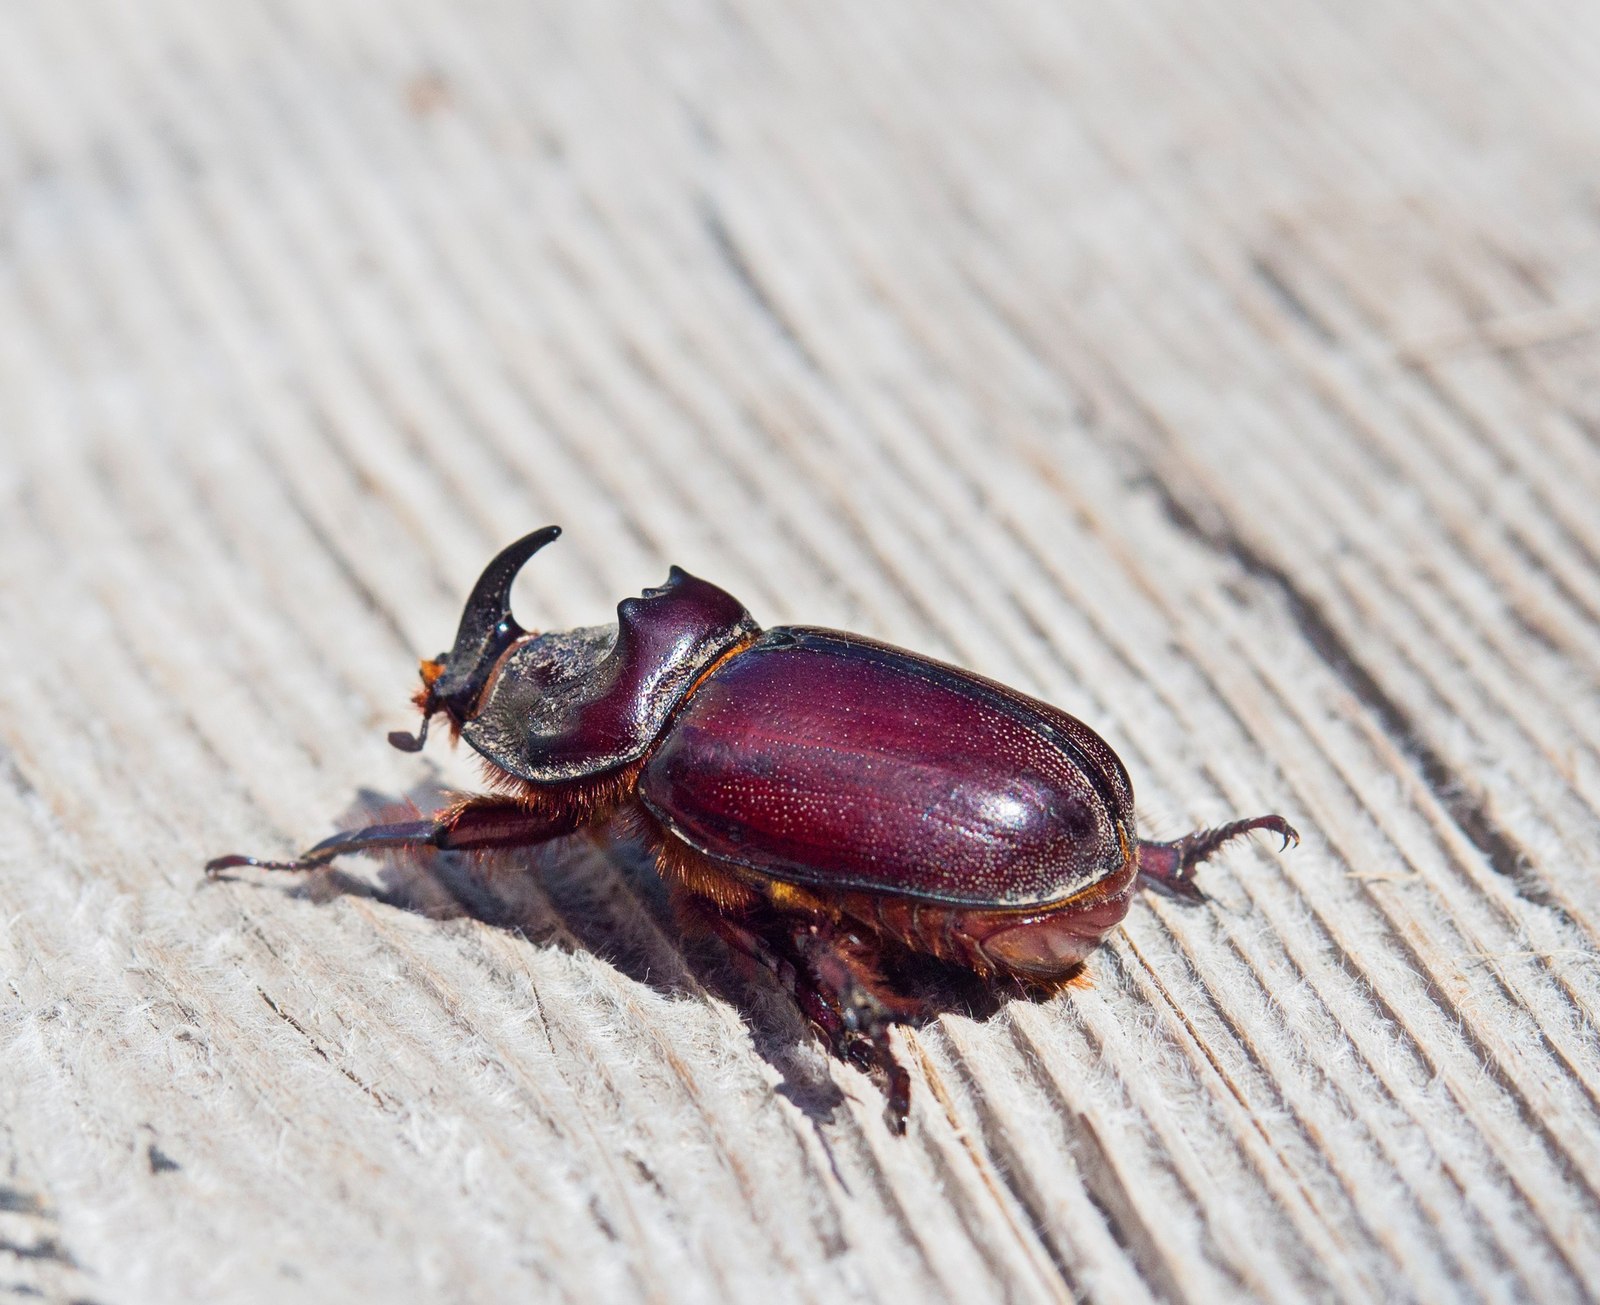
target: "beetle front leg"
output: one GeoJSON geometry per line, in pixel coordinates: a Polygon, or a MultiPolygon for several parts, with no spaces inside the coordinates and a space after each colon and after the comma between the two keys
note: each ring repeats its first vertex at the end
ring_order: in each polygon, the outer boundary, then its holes
{"type": "Polygon", "coordinates": [[[576,811],[565,810],[554,813],[532,809],[512,798],[473,796],[460,800],[425,820],[376,825],[331,835],[293,860],[269,860],[236,854],[216,858],[205,864],[206,875],[213,878],[225,870],[242,867],[282,870],[306,870],[323,866],[342,854],[386,849],[483,851],[534,845],[574,831],[581,822],[576,811]]]}
{"type": "Polygon", "coordinates": [[[1300,840],[1297,831],[1280,815],[1269,815],[1235,821],[1219,827],[1195,831],[1171,843],[1159,843],[1141,840],[1138,845],[1139,877],[1141,884],[1169,895],[1195,901],[1203,901],[1205,896],[1193,880],[1193,868],[1212,855],[1228,841],[1256,830],[1265,830],[1278,834],[1283,840],[1283,849],[1300,840]]]}

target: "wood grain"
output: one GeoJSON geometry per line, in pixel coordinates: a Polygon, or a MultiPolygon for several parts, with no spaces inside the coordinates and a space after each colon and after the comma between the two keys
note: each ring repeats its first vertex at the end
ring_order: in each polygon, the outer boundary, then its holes
{"type": "Polygon", "coordinates": [[[1600,15],[1586,3],[1074,3],[557,5],[485,0],[12,1],[0,6],[0,1058],[0,1296],[115,1302],[302,1300],[1586,1300],[1600,1294],[1600,15]],[[641,851],[626,840],[555,847],[487,880],[447,861],[203,886],[201,861],[235,848],[281,855],[383,801],[474,780],[465,757],[393,753],[418,657],[447,642],[466,586],[500,543],[551,520],[569,532],[518,587],[529,624],[591,624],[676,562],[738,593],[760,620],[836,624],[968,665],[1089,719],[1128,761],[1147,829],[1162,837],[1239,812],[1282,809],[1308,837],[1292,855],[1240,847],[1207,870],[1208,907],[1143,902],[1092,964],[1093,989],[905,1033],[916,1098],[908,1137],[892,1137],[871,1082],[825,1057],[775,986],[743,977],[714,945],[679,946],[641,851]]]}

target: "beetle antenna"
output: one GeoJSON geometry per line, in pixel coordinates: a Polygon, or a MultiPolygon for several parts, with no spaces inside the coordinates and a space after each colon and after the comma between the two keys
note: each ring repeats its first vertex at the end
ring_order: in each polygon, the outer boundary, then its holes
{"type": "Polygon", "coordinates": [[[391,731],[387,736],[387,741],[398,750],[412,753],[421,751],[425,744],[432,712],[424,714],[421,726],[415,734],[401,730],[391,731]]]}

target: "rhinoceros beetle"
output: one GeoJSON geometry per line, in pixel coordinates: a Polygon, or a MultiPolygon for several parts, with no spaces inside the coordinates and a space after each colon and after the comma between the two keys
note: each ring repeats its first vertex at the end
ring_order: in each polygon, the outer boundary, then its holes
{"type": "Polygon", "coordinates": [[[231,855],[209,862],[208,874],[242,865],[301,871],[347,853],[394,848],[489,850],[531,846],[630,811],[647,835],[684,931],[715,936],[780,977],[835,1052],[886,1078],[890,1119],[904,1130],[910,1081],[889,1050],[889,1027],[926,1011],[889,981],[897,960],[928,956],[989,978],[1047,989],[1072,979],[1142,886],[1198,900],[1192,871],[1228,840],[1258,829],[1299,841],[1281,815],[1239,820],[1164,843],[1137,837],[1131,780],[1116,753],[1086,725],[1056,708],[969,672],[860,636],[812,627],[761,628],[732,595],[675,567],[664,585],[619,603],[616,624],[533,635],[512,619],[509,592],[523,564],[561,532],[551,525],[512,544],[491,561],[469,596],[452,650],[421,664],[420,731],[388,736],[402,750],[420,750],[436,713],[483,758],[491,793],[459,797],[429,819],[339,832],[290,862],[231,855]]]}

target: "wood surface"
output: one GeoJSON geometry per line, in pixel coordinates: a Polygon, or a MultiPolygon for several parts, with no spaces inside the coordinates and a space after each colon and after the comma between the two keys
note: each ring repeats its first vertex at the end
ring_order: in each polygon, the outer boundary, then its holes
{"type": "Polygon", "coordinates": [[[99,1301],[1583,1301],[1600,1292],[1600,8],[1591,3],[1295,0],[615,5],[518,0],[3,0],[0,43],[0,1298],[99,1301]],[[681,946],[636,845],[566,843],[484,878],[445,860],[203,884],[200,864],[220,852],[292,853],[364,810],[476,776],[439,738],[418,759],[386,747],[386,730],[414,727],[415,659],[447,644],[466,588],[497,546],[552,520],[568,530],[519,583],[517,610],[543,628],[598,622],[676,562],[736,592],[762,621],[834,624],[965,664],[1085,717],[1127,760],[1149,833],[1280,809],[1306,834],[1298,851],[1239,845],[1206,869],[1207,906],[1142,901],[1089,967],[1094,987],[904,1034],[915,1099],[909,1135],[890,1135],[876,1086],[826,1057],[775,984],[743,975],[716,944],[681,946]]]}

